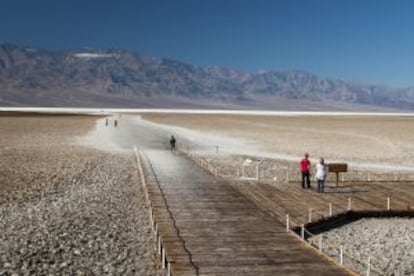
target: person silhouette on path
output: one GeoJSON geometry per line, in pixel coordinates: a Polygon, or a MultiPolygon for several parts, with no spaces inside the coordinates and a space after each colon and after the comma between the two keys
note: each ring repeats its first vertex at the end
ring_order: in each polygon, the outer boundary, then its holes
{"type": "Polygon", "coordinates": [[[320,160],[318,164],[316,166],[316,172],[315,176],[317,181],[318,187],[318,192],[323,194],[325,186],[325,181],[327,174],[327,170],[328,168],[325,163],[324,158],[320,158],[320,160]]]}
{"type": "Polygon", "coordinates": [[[311,187],[310,178],[310,170],[311,164],[308,158],[309,158],[309,154],[307,153],[305,153],[304,158],[301,160],[300,165],[301,172],[302,178],[302,188],[305,188],[305,181],[306,183],[306,187],[309,188],[311,187]]]}
{"type": "Polygon", "coordinates": [[[176,148],[176,140],[174,136],[172,134],[169,142],[170,144],[171,153],[172,152],[174,154],[175,154],[176,148]]]}

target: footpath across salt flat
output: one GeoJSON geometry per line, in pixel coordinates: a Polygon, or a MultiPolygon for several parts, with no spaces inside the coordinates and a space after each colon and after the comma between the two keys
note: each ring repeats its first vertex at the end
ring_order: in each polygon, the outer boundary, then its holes
{"type": "Polygon", "coordinates": [[[141,156],[148,181],[149,197],[153,207],[154,219],[169,260],[173,260],[171,264],[173,275],[275,275],[279,274],[288,275],[349,275],[350,272],[338,266],[306,245],[291,234],[286,232],[285,226],[276,219],[264,212],[256,205],[226,181],[215,177],[181,154],[172,154],[168,150],[158,149],[148,149],[141,152],[141,156]]]}
{"type": "MultiPolygon", "coordinates": [[[[210,179],[211,175],[194,176],[184,180],[174,174],[183,175],[194,170],[198,170],[198,166],[180,165],[185,164],[181,156],[172,156],[168,151],[168,140],[170,135],[174,134],[179,142],[178,146],[187,147],[192,151],[201,154],[214,152],[214,144],[224,145],[220,150],[220,154],[241,154],[257,156],[266,156],[266,153],[259,150],[251,143],[217,135],[205,134],[200,131],[191,130],[180,127],[162,125],[142,120],[138,117],[123,115],[117,129],[112,128],[110,133],[107,127],[103,127],[104,121],[99,121],[100,132],[94,132],[95,139],[107,139],[111,145],[120,150],[130,150],[135,145],[147,152],[149,161],[154,164],[155,171],[160,177],[161,184],[172,197],[176,197],[173,201],[177,208],[177,222],[181,219],[186,222],[194,215],[189,209],[199,214],[210,214],[215,218],[224,211],[211,210],[211,206],[217,205],[217,202],[222,202],[226,197],[226,193],[221,192],[224,196],[212,201],[207,211],[200,204],[200,200],[191,200],[192,193],[196,193],[200,199],[209,201],[210,194],[203,194],[200,187],[206,187],[211,191],[218,191],[216,186],[227,185],[210,179]],[[197,205],[193,205],[192,201],[197,201],[197,205]]],[[[339,208],[346,208],[348,197],[353,196],[353,207],[362,210],[366,208],[380,208],[384,209],[387,196],[392,195],[393,207],[404,208],[412,202],[412,198],[408,192],[400,192],[409,187],[406,183],[394,183],[390,185],[384,184],[373,186],[367,183],[338,190],[329,187],[327,195],[314,195],[311,191],[307,192],[283,185],[277,188],[262,184],[254,185],[248,184],[240,185],[240,189],[244,195],[263,209],[269,210],[283,219],[286,213],[300,217],[307,217],[308,208],[320,209],[326,207],[329,201],[335,203],[334,209],[339,208]],[[302,204],[303,198],[307,198],[306,204],[302,204]],[[288,198],[292,198],[292,202],[287,202],[288,198]],[[261,202],[255,202],[256,199],[262,199],[261,202]],[[300,203],[295,203],[298,199],[300,203]]],[[[396,167],[386,167],[382,164],[372,164],[377,169],[396,169],[396,167]]],[[[201,242],[193,241],[197,243],[213,243],[211,237],[201,242]]],[[[198,224],[196,222],[183,225],[193,227],[198,224]]],[[[390,248],[396,248],[396,241],[390,244],[390,248]]],[[[395,263],[396,259],[391,258],[387,261],[391,263],[395,263]]],[[[198,231],[193,228],[189,232],[194,234],[198,231]]],[[[283,157],[287,159],[290,157],[275,155],[279,158],[283,157]]],[[[248,240],[256,240],[252,235],[248,240]]],[[[206,225],[202,227],[201,234],[205,229],[206,225]]],[[[245,218],[239,214],[241,219],[245,218]]]]}

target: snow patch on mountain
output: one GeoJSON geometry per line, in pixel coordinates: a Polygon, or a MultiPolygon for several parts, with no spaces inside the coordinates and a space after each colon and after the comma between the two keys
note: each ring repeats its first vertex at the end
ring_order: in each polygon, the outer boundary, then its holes
{"type": "Polygon", "coordinates": [[[75,56],[73,57],[80,58],[88,59],[101,58],[111,58],[116,56],[112,54],[102,53],[77,53],[73,55],[75,56]]]}

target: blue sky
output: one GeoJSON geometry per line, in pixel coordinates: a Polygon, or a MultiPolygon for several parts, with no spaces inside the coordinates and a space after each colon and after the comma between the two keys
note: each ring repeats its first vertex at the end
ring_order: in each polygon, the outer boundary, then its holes
{"type": "Polygon", "coordinates": [[[36,0],[0,0],[0,41],[52,49],[61,49],[85,47],[133,49],[139,53],[171,58],[201,66],[223,66],[247,71],[270,70],[305,70],[322,76],[366,83],[376,83],[397,86],[414,85],[414,1],[404,0],[208,0],[126,0],[122,1],[36,0]]]}

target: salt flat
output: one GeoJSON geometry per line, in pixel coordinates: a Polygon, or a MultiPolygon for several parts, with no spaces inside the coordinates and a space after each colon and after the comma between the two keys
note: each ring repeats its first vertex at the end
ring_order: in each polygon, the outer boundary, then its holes
{"type": "Polygon", "coordinates": [[[324,157],[327,162],[348,162],[352,167],[366,168],[372,170],[389,170],[393,171],[404,170],[412,171],[414,167],[414,117],[406,116],[359,115],[355,114],[351,116],[344,115],[330,116],[326,114],[322,116],[315,114],[311,115],[283,116],[276,115],[268,116],[231,115],[171,114],[145,114],[143,118],[157,123],[194,130],[202,134],[220,136],[246,143],[246,148],[239,147],[239,153],[292,160],[298,160],[307,151],[315,163],[319,157],[324,157]]]}

